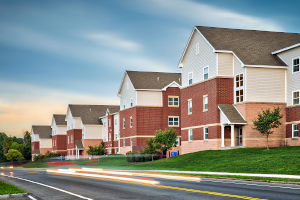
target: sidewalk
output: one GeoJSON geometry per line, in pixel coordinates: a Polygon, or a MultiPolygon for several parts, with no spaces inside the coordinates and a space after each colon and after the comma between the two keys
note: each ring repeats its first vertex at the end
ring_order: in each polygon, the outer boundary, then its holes
{"type": "Polygon", "coordinates": [[[166,170],[138,170],[141,171],[158,172],[176,173],[193,174],[197,174],[214,175],[225,175],[240,176],[261,177],[278,178],[285,178],[296,179],[300,179],[300,175],[294,175],[276,174],[263,174],[245,173],[236,173],[218,172],[214,172],[196,171],[184,171],[166,170]]]}

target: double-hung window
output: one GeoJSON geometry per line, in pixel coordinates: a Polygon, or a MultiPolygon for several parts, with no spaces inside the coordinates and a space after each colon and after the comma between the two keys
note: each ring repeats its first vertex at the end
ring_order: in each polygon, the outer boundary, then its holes
{"type": "Polygon", "coordinates": [[[130,129],[133,125],[133,121],[131,116],[130,119],[130,129]]]}
{"type": "Polygon", "coordinates": [[[54,139],[53,142],[53,146],[55,146],[54,143],[54,139]]]}
{"type": "Polygon", "coordinates": [[[106,122],[103,122],[103,126],[106,127],[106,122]]]}
{"type": "Polygon", "coordinates": [[[292,126],[293,138],[298,138],[299,126],[299,124],[292,124],[292,126]]]}
{"type": "Polygon", "coordinates": [[[55,141],[55,147],[56,145],[56,139],[55,141]]]}
{"type": "Polygon", "coordinates": [[[71,135],[71,143],[73,143],[73,135],[71,135]]]}
{"type": "Polygon", "coordinates": [[[125,147],[125,137],[123,140],[123,147],[125,147]]]}
{"type": "Polygon", "coordinates": [[[115,134],[115,140],[119,139],[118,138],[118,134],[115,134]]]}
{"type": "Polygon", "coordinates": [[[236,90],[235,88],[236,96],[236,103],[243,102],[244,100],[244,84],[243,84],[244,82],[243,73],[241,74],[236,75],[235,80],[235,86],[236,90]]]}
{"type": "Polygon", "coordinates": [[[208,140],[208,127],[204,127],[203,131],[204,129],[204,140],[208,140]]]}
{"type": "Polygon", "coordinates": [[[208,76],[209,70],[208,66],[203,68],[204,80],[208,79],[208,76]]]}
{"type": "Polygon", "coordinates": [[[193,82],[193,72],[190,72],[188,75],[189,84],[190,86],[193,82]]]}
{"type": "Polygon", "coordinates": [[[85,129],[86,128],[82,127],[82,137],[84,140],[85,129]]]}
{"type": "Polygon", "coordinates": [[[208,96],[204,96],[203,99],[203,109],[204,111],[208,110],[208,96]]]}
{"type": "Polygon", "coordinates": [[[189,129],[188,132],[189,132],[188,136],[189,134],[189,141],[192,141],[193,139],[193,129],[189,129]]]}
{"type": "Polygon", "coordinates": [[[179,126],[179,117],[168,117],[168,123],[169,127],[175,126],[179,126]]]}
{"type": "Polygon", "coordinates": [[[69,136],[68,137],[68,145],[70,143],[69,136]]]}
{"type": "Polygon", "coordinates": [[[133,138],[130,138],[130,146],[133,146],[133,138]]]}
{"type": "Polygon", "coordinates": [[[188,100],[188,114],[191,114],[192,112],[192,100],[188,100]]]}
{"type": "Polygon", "coordinates": [[[111,120],[109,118],[109,127],[111,127],[111,120]]]}
{"type": "Polygon", "coordinates": [[[109,141],[111,141],[111,133],[109,133],[109,141]]]}
{"type": "Polygon", "coordinates": [[[133,99],[131,97],[130,101],[130,105],[132,108],[133,104],[133,99]]]}
{"type": "Polygon", "coordinates": [[[168,106],[179,106],[179,97],[168,97],[168,106]]]}
{"type": "Polygon", "coordinates": [[[117,119],[115,119],[115,125],[117,125],[117,119]]]}
{"type": "Polygon", "coordinates": [[[123,119],[123,129],[125,129],[125,119],[123,119]]]}
{"type": "Polygon", "coordinates": [[[298,72],[299,72],[299,62],[300,58],[297,58],[293,60],[293,73],[298,72]]]}
{"type": "Polygon", "coordinates": [[[297,91],[293,92],[293,105],[299,105],[299,95],[300,91],[297,91]]]}
{"type": "Polygon", "coordinates": [[[124,100],[123,103],[123,109],[127,108],[126,107],[126,100],[124,100]]]}

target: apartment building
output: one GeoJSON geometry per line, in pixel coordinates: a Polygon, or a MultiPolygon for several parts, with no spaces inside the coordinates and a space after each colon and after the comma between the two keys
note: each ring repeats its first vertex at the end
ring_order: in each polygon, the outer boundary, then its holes
{"type": "Polygon", "coordinates": [[[51,134],[52,130],[51,131],[51,126],[43,126],[33,125],[31,131],[31,147],[32,161],[36,155],[44,154],[48,151],[50,151],[51,153],[52,147],[52,138],[51,134]]]}
{"type": "Polygon", "coordinates": [[[300,120],[299,94],[300,86],[299,60],[300,54],[300,34],[294,33],[289,33],[232,29],[196,26],[192,32],[178,66],[182,69],[181,106],[181,146],[183,154],[202,150],[215,149],[222,149],[240,147],[259,147],[266,146],[266,137],[262,136],[259,132],[252,129],[254,120],[262,109],[272,108],[279,106],[284,117],[280,122],[284,123],[269,137],[269,146],[299,145],[298,136],[298,124],[300,120]]]}
{"type": "Polygon", "coordinates": [[[65,121],[66,115],[53,114],[51,125],[52,133],[52,152],[58,153],[61,155],[67,155],[67,122],[65,121]]]}
{"type": "MultiPolygon", "coordinates": [[[[145,140],[155,136],[155,131],[160,129],[164,130],[167,128],[171,127],[176,130],[179,139],[181,136],[180,116],[181,114],[180,110],[181,102],[180,96],[181,78],[181,73],[175,73],[149,72],[129,71],[125,71],[118,93],[120,100],[119,125],[120,131],[120,146],[119,151],[122,155],[129,151],[141,151],[145,145],[145,140]]],[[[180,151],[180,147],[177,147],[176,151],[180,151]]]]}
{"type": "Polygon", "coordinates": [[[67,113],[65,119],[67,123],[67,156],[72,157],[79,158],[79,156],[88,156],[87,151],[89,146],[93,146],[98,145],[102,142],[104,137],[103,132],[103,123],[99,117],[106,114],[107,109],[112,109],[119,108],[119,105],[81,105],[69,104],[68,106],[67,113]]]}

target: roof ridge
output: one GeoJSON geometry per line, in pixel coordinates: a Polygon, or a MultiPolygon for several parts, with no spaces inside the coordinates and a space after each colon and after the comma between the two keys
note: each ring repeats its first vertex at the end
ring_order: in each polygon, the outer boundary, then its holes
{"type": "Polygon", "coordinates": [[[163,73],[176,74],[182,74],[179,72],[162,72],[148,71],[136,71],[128,70],[124,70],[127,72],[139,72],[152,73],[163,73]]]}

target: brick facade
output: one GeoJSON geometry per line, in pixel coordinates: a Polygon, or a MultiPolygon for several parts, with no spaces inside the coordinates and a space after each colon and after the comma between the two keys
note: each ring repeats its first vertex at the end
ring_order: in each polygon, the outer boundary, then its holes
{"type": "MultiPolygon", "coordinates": [[[[292,134],[293,129],[292,128],[292,124],[296,123],[300,124],[300,105],[296,105],[298,106],[291,106],[286,108],[286,123],[287,121],[286,128],[286,146],[300,146],[300,139],[298,138],[293,138],[292,136],[293,132],[292,134]]],[[[300,127],[300,125],[297,126],[300,127]]]]}
{"type": "Polygon", "coordinates": [[[53,152],[58,153],[62,155],[67,155],[67,135],[56,135],[52,136],[52,148],[53,152]],[[53,142],[54,140],[54,144],[53,142]]]}
{"type": "MultiPolygon", "coordinates": [[[[83,154],[84,156],[88,156],[87,150],[90,148],[87,146],[96,146],[100,145],[103,140],[104,139],[82,139],[82,141],[84,148],[83,154]]],[[[83,152],[81,151],[80,151],[81,153],[83,152]]]]}
{"type": "Polygon", "coordinates": [[[35,142],[31,142],[31,148],[32,162],[34,158],[36,154],[35,155],[35,150],[38,149],[39,149],[39,141],[33,141],[35,142]]]}
{"type": "Polygon", "coordinates": [[[70,149],[74,149],[76,148],[75,143],[76,140],[82,140],[82,129],[71,129],[73,130],[68,130],[67,133],[66,144],[67,142],[67,147],[68,151],[70,149]],[[73,142],[72,140],[73,137],[73,142]]]}

